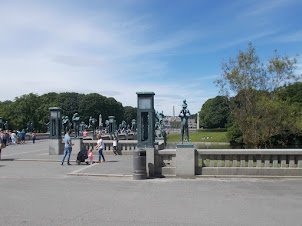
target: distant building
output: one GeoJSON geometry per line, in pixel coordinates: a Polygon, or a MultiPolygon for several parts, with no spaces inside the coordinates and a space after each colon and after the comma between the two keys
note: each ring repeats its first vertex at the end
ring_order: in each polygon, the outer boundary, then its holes
{"type": "MultiPolygon", "coordinates": [[[[177,116],[165,116],[164,121],[164,125],[166,128],[170,128],[172,126],[170,125],[174,123],[172,122],[176,122],[180,123],[181,122],[181,118],[177,116]]],[[[195,119],[190,119],[189,118],[188,123],[189,128],[197,128],[197,122],[196,124],[195,119]]]]}

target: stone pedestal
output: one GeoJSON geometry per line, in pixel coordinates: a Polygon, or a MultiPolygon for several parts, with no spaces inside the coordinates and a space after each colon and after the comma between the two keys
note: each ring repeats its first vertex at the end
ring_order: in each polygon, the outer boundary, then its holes
{"type": "Polygon", "coordinates": [[[71,141],[74,145],[72,147],[72,151],[76,153],[77,153],[82,150],[84,149],[83,142],[83,138],[72,138],[72,141],[71,141]]]}
{"type": "Polygon", "coordinates": [[[194,145],[192,144],[177,144],[176,153],[176,175],[177,177],[186,178],[191,178],[195,177],[195,152],[194,145]]]}
{"type": "Polygon", "coordinates": [[[59,155],[64,154],[64,144],[61,139],[49,139],[49,155],[59,155]]]}
{"type": "Polygon", "coordinates": [[[154,177],[155,175],[155,156],[154,158],[155,153],[153,152],[155,152],[154,148],[144,148],[146,151],[146,162],[147,176],[150,177],[154,177]]]}

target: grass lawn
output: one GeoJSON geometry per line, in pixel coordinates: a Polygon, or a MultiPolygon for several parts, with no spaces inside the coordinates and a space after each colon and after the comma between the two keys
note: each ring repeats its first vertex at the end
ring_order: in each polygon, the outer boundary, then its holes
{"type": "MultiPolygon", "coordinates": [[[[224,131],[212,131],[206,130],[208,131],[200,131],[189,133],[190,142],[216,142],[225,143],[229,142],[229,141],[226,136],[226,132],[224,131]],[[205,137],[210,137],[210,139],[201,139],[205,137]]],[[[167,137],[167,142],[179,142],[180,140],[180,134],[168,134],[167,137]]],[[[186,137],[184,134],[184,138],[186,137]]]]}

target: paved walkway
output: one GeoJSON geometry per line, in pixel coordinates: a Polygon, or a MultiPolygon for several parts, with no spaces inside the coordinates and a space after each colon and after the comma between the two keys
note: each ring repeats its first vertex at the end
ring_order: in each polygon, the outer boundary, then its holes
{"type": "MultiPolygon", "coordinates": [[[[265,179],[227,178],[223,179],[211,178],[201,178],[188,180],[171,178],[157,179],[151,179],[139,181],[132,179],[132,156],[105,156],[107,161],[104,163],[91,165],[76,165],[73,161],[71,166],[60,166],[62,156],[48,155],[48,141],[38,141],[35,145],[30,144],[10,146],[2,150],[2,160],[0,164],[0,225],[120,225],[275,225],[301,225],[302,193],[302,179],[265,179]],[[93,176],[76,176],[74,175],[103,175],[103,177],[93,176]]],[[[72,160],[75,161],[77,153],[72,153],[72,160]]]]}
{"type": "MultiPolygon", "coordinates": [[[[105,155],[106,162],[100,163],[96,163],[92,165],[86,165],[86,163],[81,163],[81,165],[77,165],[76,162],[78,152],[73,151],[71,155],[71,167],[66,164],[67,157],[65,160],[65,164],[61,167],[69,167],[70,171],[69,175],[82,175],[105,176],[124,176],[128,177],[132,176],[133,166],[133,155],[120,155],[116,156],[112,155],[105,155]]],[[[24,145],[11,145],[4,149],[3,148],[2,159],[5,161],[26,161],[30,162],[34,161],[45,162],[54,162],[61,163],[63,155],[49,155],[48,146],[48,141],[46,140],[36,141],[36,144],[32,144],[31,142],[28,142],[24,145]]],[[[94,151],[93,153],[94,157],[94,161],[98,161],[98,152],[94,151]]]]}

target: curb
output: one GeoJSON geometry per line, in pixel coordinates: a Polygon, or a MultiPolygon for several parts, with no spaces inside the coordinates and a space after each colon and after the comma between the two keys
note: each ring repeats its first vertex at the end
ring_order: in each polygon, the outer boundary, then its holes
{"type": "Polygon", "coordinates": [[[129,178],[127,177],[131,177],[134,175],[130,175],[116,174],[100,174],[84,173],[69,173],[66,175],[71,176],[91,176],[106,177],[125,177],[129,178]]]}
{"type": "Polygon", "coordinates": [[[291,179],[295,179],[302,178],[302,176],[264,176],[258,175],[260,176],[254,175],[196,175],[195,177],[199,179],[204,178],[253,178],[274,179],[287,179],[285,178],[291,179]]]}

